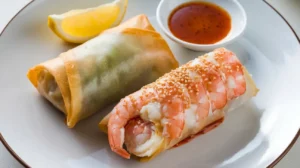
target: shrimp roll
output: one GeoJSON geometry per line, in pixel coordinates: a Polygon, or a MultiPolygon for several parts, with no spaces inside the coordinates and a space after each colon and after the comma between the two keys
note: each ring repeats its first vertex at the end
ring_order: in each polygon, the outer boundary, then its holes
{"type": "Polygon", "coordinates": [[[79,121],[90,116],[111,103],[119,101],[123,97],[140,89],[141,87],[154,81],[166,73],[178,67],[179,65],[166,42],[154,29],[145,15],[139,15],[130,19],[117,27],[105,31],[98,36],[81,45],[62,53],[57,57],[51,60],[46,61],[31,68],[27,75],[29,79],[38,92],[52,103],[56,108],[65,113],[67,120],[67,126],[71,128],[75,126],[79,121]]]}
{"type": "Polygon", "coordinates": [[[137,91],[123,98],[114,108],[99,124],[100,129],[107,133],[111,150],[121,156],[128,159],[130,158],[131,154],[145,161],[150,159],[164,151],[180,144],[200,133],[206,132],[218,125],[218,122],[223,120],[227,112],[231,111],[247,101],[256,95],[258,90],[253,80],[246,69],[241,63],[234,53],[224,48],[218,48],[211,52],[197,58],[175,69],[137,91]],[[122,148],[124,144],[126,148],[122,148]]]}

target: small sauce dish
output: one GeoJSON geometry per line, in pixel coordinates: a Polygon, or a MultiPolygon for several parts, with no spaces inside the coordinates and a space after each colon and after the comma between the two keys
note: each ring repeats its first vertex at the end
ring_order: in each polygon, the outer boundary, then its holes
{"type": "Polygon", "coordinates": [[[161,0],[157,8],[156,17],[159,25],[163,31],[170,39],[186,48],[197,51],[209,51],[230,44],[243,34],[247,23],[247,18],[245,10],[237,0],[161,0]]]}

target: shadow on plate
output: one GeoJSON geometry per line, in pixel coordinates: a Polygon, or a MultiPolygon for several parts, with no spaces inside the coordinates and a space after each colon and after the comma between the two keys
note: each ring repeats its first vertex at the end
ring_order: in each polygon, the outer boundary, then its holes
{"type": "MultiPolygon", "coordinates": [[[[139,167],[150,167],[162,165],[169,167],[198,167],[205,168],[216,167],[223,164],[227,161],[232,159],[237,156],[243,154],[243,150],[248,150],[247,146],[255,140],[257,136],[261,137],[259,132],[260,124],[260,115],[262,110],[256,108],[256,104],[250,102],[231,112],[220,126],[208,133],[200,136],[196,138],[187,144],[181,146],[177,148],[171,149],[160,154],[153,160],[151,166],[144,163],[138,163],[134,166],[139,167]]],[[[263,138],[259,138],[258,142],[260,150],[255,150],[255,152],[263,152],[267,148],[268,144],[266,144],[263,138]]],[[[249,158],[242,155],[240,159],[249,158]]],[[[233,163],[230,162],[226,165],[233,164],[233,163]]],[[[248,154],[246,152],[244,155],[248,154]]]]}
{"type": "Polygon", "coordinates": [[[109,165],[113,167],[125,164],[131,166],[127,163],[135,163],[134,161],[123,159],[111,151],[109,146],[108,139],[107,135],[99,129],[98,125],[102,118],[112,110],[114,104],[108,106],[99,112],[95,114],[88,118],[81,121],[72,129],[68,128],[65,122],[65,115],[54,107],[51,103],[42,96],[38,96],[38,100],[39,106],[42,106],[43,111],[38,114],[43,116],[43,118],[48,118],[43,123],[39,122],[36,124],[43,124],[43,127],[47,127],[47,130],[43,130],[43,131],[36,134],[43,143],[43,144],[47,149],[52,148],[51,150],[55,150],[58,156],[61,154],[65,157],[66,154],[72,151],[72,155],[69,155],[67,160],[62,161],[73,167],[84,167],[87,165],[95,165],[95,168],[102,167],[109,165]],[[54,135],[58,136],[54,138],[50,136],[54,135]],[[67,140],[71,143],[66,143],[67,140]]]}
{"type": "Polygon", "coordinates": [[[39,95],[39,102],[38,102],[40,106],[43,106],[44,111],[40,112],[44,117],[48,119],[47,121],[46,119],[44,126],[51,124],[55,129],[61,129],[61,132],[63,132],[69,136],[72,135],[70,138],[74,141],[77,141],[78,145],[82,145],[86,147],[84,147],[87,151],[92,150],[94,150],[92,151],[99,150],[102,143],[100,142],[103,141],[103,143],[107,143],[107,138],[102,138],[105,137],[103,136],[108,137],[98,129],[98,124],[105,115],[111,111],[112,107],[113,106],[110,106],[102,110],[101,112],[97,113],[86,119],[79,121],[75,127],[71,129],[67,127],[66,123],[66,116],[60,111],[55,107],[47,100],[43,97],[39,95]],[[93,145],[93,149],[88,147],[90,146],[88,145],[93,145]],[[54,127],[54,126],[58,125],[58,127],[54,127]],[[98,149],[96,148],[94,147],[98,147],[98,149]]]}
{"type": "Polygon", "coordinates": [[[258,133],[255,137],[245,148],[241,150],[229,159],[227,160],[222,164],[216,167],[229,168],[236,167],[240,167],[249,168],[256,167],[260,160],[263,155],[269,147],[269,143],[266,138],[262,133],[258,133]]]}

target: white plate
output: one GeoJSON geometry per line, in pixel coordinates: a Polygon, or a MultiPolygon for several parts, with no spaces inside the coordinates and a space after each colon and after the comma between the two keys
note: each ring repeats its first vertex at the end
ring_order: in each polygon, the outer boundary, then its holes
{"type": "MultiPolygon", "coordinates": [[[[71,168],[128,167],[132,168],[169,167],[202,167],[206,168],[215,167],[244,167],[266,167],[279,157],[289,145],[298,132],[300,124],[300,79],[299,75],[300,69],[300,46],[295,35],[290,28],[278,14],[263,1],[259,0],[239,0],[247,12],[248,20],[247,27],[243,36],[234,43],[226,47],[234,51],[253,75],[255,81],[260,90],[259,94],[250,102],[230,114],[221,126],[181,147],[166,151],[150,162],[146,163],[141,163],[134,160],[125,160],[111,152],[107,140],[107,136],[99,131],[97,125],[100,120],[111,108],[107,108],[91,118],[80,122],[75,129],[68,129],[64,123],[64,116],[40,96],[30,83],[26,77],[27,70],[34,65],[54,57],[69,48],[74,47],[63,42],[52,33],[47,26],[47,15],[54,13],[61,13],[74,8],[81,8],[99,5],[99,0],[35,0],[13,19],[1,36],[0,41],[0,100],[1,104],[0,131],[7,143],[25,163],[32,167],[71,168]]],[[[156,28],[161,32],[156,22],[155,13],[159,0],[129,0],[129,7],[125,19],[141,13],[147,14],[156,28]]],[[[165,37],[168,41],[173,51],[180,63],[184,63],[203,53],[189,51],[181,47],[165,37]]]]}

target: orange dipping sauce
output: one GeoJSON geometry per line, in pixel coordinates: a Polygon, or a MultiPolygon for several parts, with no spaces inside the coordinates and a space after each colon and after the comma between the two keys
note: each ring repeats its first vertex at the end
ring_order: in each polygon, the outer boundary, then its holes
{"type": "Polygon", "coordinates": [[[170,29],[174,36],[184,41],[192,43],[201,44],[213,44],[221,40],[227,36],[231,29],[231,18],[229,14],[226,10],[219,6],[212,3],[206,2],[189,2],[184,4],[183,4],[176,8],[171,14],[169,18],[168,23],[170,29]]]}

